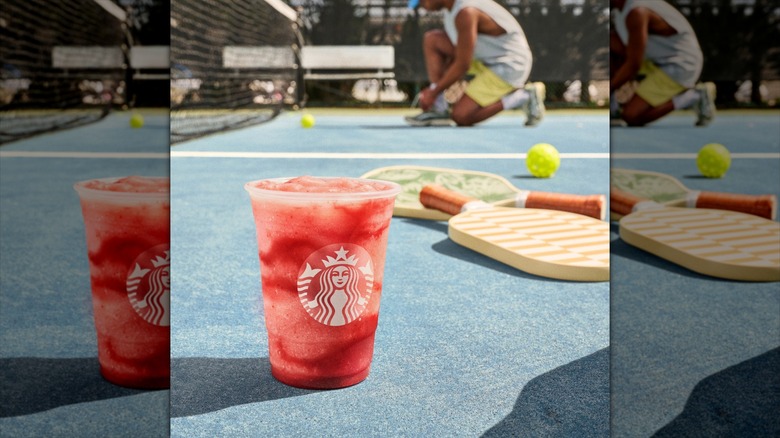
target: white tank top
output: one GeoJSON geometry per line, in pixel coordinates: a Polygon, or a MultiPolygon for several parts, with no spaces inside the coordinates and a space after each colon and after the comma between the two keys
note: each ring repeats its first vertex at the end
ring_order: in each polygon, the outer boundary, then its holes
{"type": "Polygon", "coordinates": [[[664,71],[670,77],[685,87],[693,87],[700,76],[703,64],[703,55],[695,34],[690,24],[682,14],[671,5],[662,0],[628,0],[622,11],[615,11],[614,22],[615,30],[625,46],[628,42],[628,30],[626,24],[626,18],[631,10],[637,7],[644,7],[654,12],[666,21],[677,33],[671,36],[648,35],[645,58],[651,61],[664,71]]]}
{"type": "Polygon", "coordinates": [[[516,87],[522,87],[528,79],[532,65],[532,54],[525,35],[517,20],[504,8],[492,0],[456,0],[451,10],[445,10],[444,19],[444,25],[446,33],[453,44],[457,44],[457,31],[455,27],[455,18],[462,8],[472,7],[484,12],[507,32],[498,36],[493,36],[478,34],[474,54],[474,59],[479,60],[506,82],[516,87]]]}

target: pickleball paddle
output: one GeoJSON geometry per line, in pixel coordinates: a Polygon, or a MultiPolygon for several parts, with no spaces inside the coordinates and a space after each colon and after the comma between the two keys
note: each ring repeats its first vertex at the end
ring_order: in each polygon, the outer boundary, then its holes
{"type": "MultiPolygon", "coordinates": [[[[773,220],[776,218],[777,206],[776,195],[751,195],[692,190],[685,186],[682,182],[668,174],[630,169],[612,168],[610,172],[610,180],[612,186],[624,192],[669,206],[695,208],[706,208],[737,211],[773,220]]],[[[619,220],[622,215],[611,210],[610,215],[612,220],[619,220]]]]}
{"type": "Polygon", "coordinates": [[[720,278],[748,281],[780,281],[780,223],[745,213],[714,209],[671,207],[630,194],[613,187],[610,196],[610,209],[622,216],[619,222],[619,234],[621,239],[631,245],[698,273],[720,278]]]}
{"type": "Polygon", "coordinates": [[[609,223],[587,216],[569,212],[532,208],[519,209],[496,206],[436,185],[427,185],[420,190],[420,203],[428,208],[457,213],[448,220],[448,235],[456,243],[491,258],[528,273],[549,278],[577,281],[609,281],[609,223]]]}
{"type": "Polygon", "coordinates": [[[579,195],[521,190],[501,176],[491,173],[467,170],[431,167],[399,165],[375,169],[364,174],[361,178],[385,180],[397,183],[402,186],[402,191],[396,199],[394,209],[395,216],[434,220],[448,220],[454,213],[427,208],[421,204],[419,198],[421,189],[428,184],[437,184],[451,190],[465,194],[495,206],[522,208],[538,208],[573,212],[604,220],[606,212],[606,200],[604,195],[579,195]]]}

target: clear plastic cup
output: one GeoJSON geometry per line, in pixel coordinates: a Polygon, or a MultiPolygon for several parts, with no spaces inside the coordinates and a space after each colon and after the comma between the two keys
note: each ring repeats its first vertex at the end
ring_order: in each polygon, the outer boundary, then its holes
{"type": "Polygon", "coordinates": [[[136,388],[168,388],[170,384],[170,249],[170,221],[169,178],[131,177],[97,179],[76,183],[74,187],[80,198],[85,227],[100,370],[105,379],[118,385],[136,388]]]}
{"type": "Polygon", "coordinates": [[[321,389],[341,388],[359,383],[368,376],[373,354],[375,332],[377,327],[388,234],[395,196],[401,191],[396,183],[350,178],[328,178],[300,177],[253,181],[244,185],[250,196],[256,228],[261,274],[261,287],[272,375],[279,381],[295,387],[321,389]]]}

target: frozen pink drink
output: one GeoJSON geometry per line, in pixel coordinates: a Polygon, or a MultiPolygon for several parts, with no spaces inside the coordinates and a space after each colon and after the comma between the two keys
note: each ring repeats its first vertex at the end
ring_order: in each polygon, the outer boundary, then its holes
{"type": "Polygon", "coordinates": [[[269,354],[272,375],[281,382],[296,387],[322,389],[346,387],[360,382],[368,376],[373,353],[375,331],[377,324],[389,227],[395,197],[401,189],[397,184],[362,179],[300,177],[295,178],[254,181],[245,185],[251,199],[257,234],[265,321],[269,340],[269,354]]]}
{"type": "Polygon", "coordinates": [[[132,177],[91,180],[77,183],[75,188],[80,197],[85,226],[100,369],[105,379],[118,385],[139,388],[168,388],[170,371],[169,359],[170,345],[169,317],[170,289],[169,255],[170,223],[169,178],[132,177]]]}

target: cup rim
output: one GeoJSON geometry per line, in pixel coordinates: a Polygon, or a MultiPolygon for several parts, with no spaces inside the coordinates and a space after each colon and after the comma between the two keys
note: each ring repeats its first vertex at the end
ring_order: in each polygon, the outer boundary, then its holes
{"type": "Polygon", "coordinates": [[[253,197],[295,200],[354,200],[377,199],[394,197],[400,193],[402,189],[400,185],[394,182],[382,180],[350,177],[325,177],[311,176],[315,178],[329,180],[340,179],[383,184],[388,188],[384,190],[379,190],[352,192],[297,192],[277,190],[272,190],[255,187],[256,184],[262,181],[285,182],[297,177],[264,178],[250,181],[244,184],[245,190],[253,197]]]}
{"type": "MultiPolygon", "coordinates": [[[[88,196],[99,197],[103,197],[115,199],[122,198],[170,198],[170,191],[166,192],[131,192],[106,190],[87,187],[87,183],[100,182],[111,183],[130,176],[130,175],[125,176],[96,178],[76,182],[73,186],[74,190],[78,193],[80,197],[88,196]]],[[[162,176],[140,176],[143,178],[158,180],[170,180],[170,177],[162,176]]]]}

